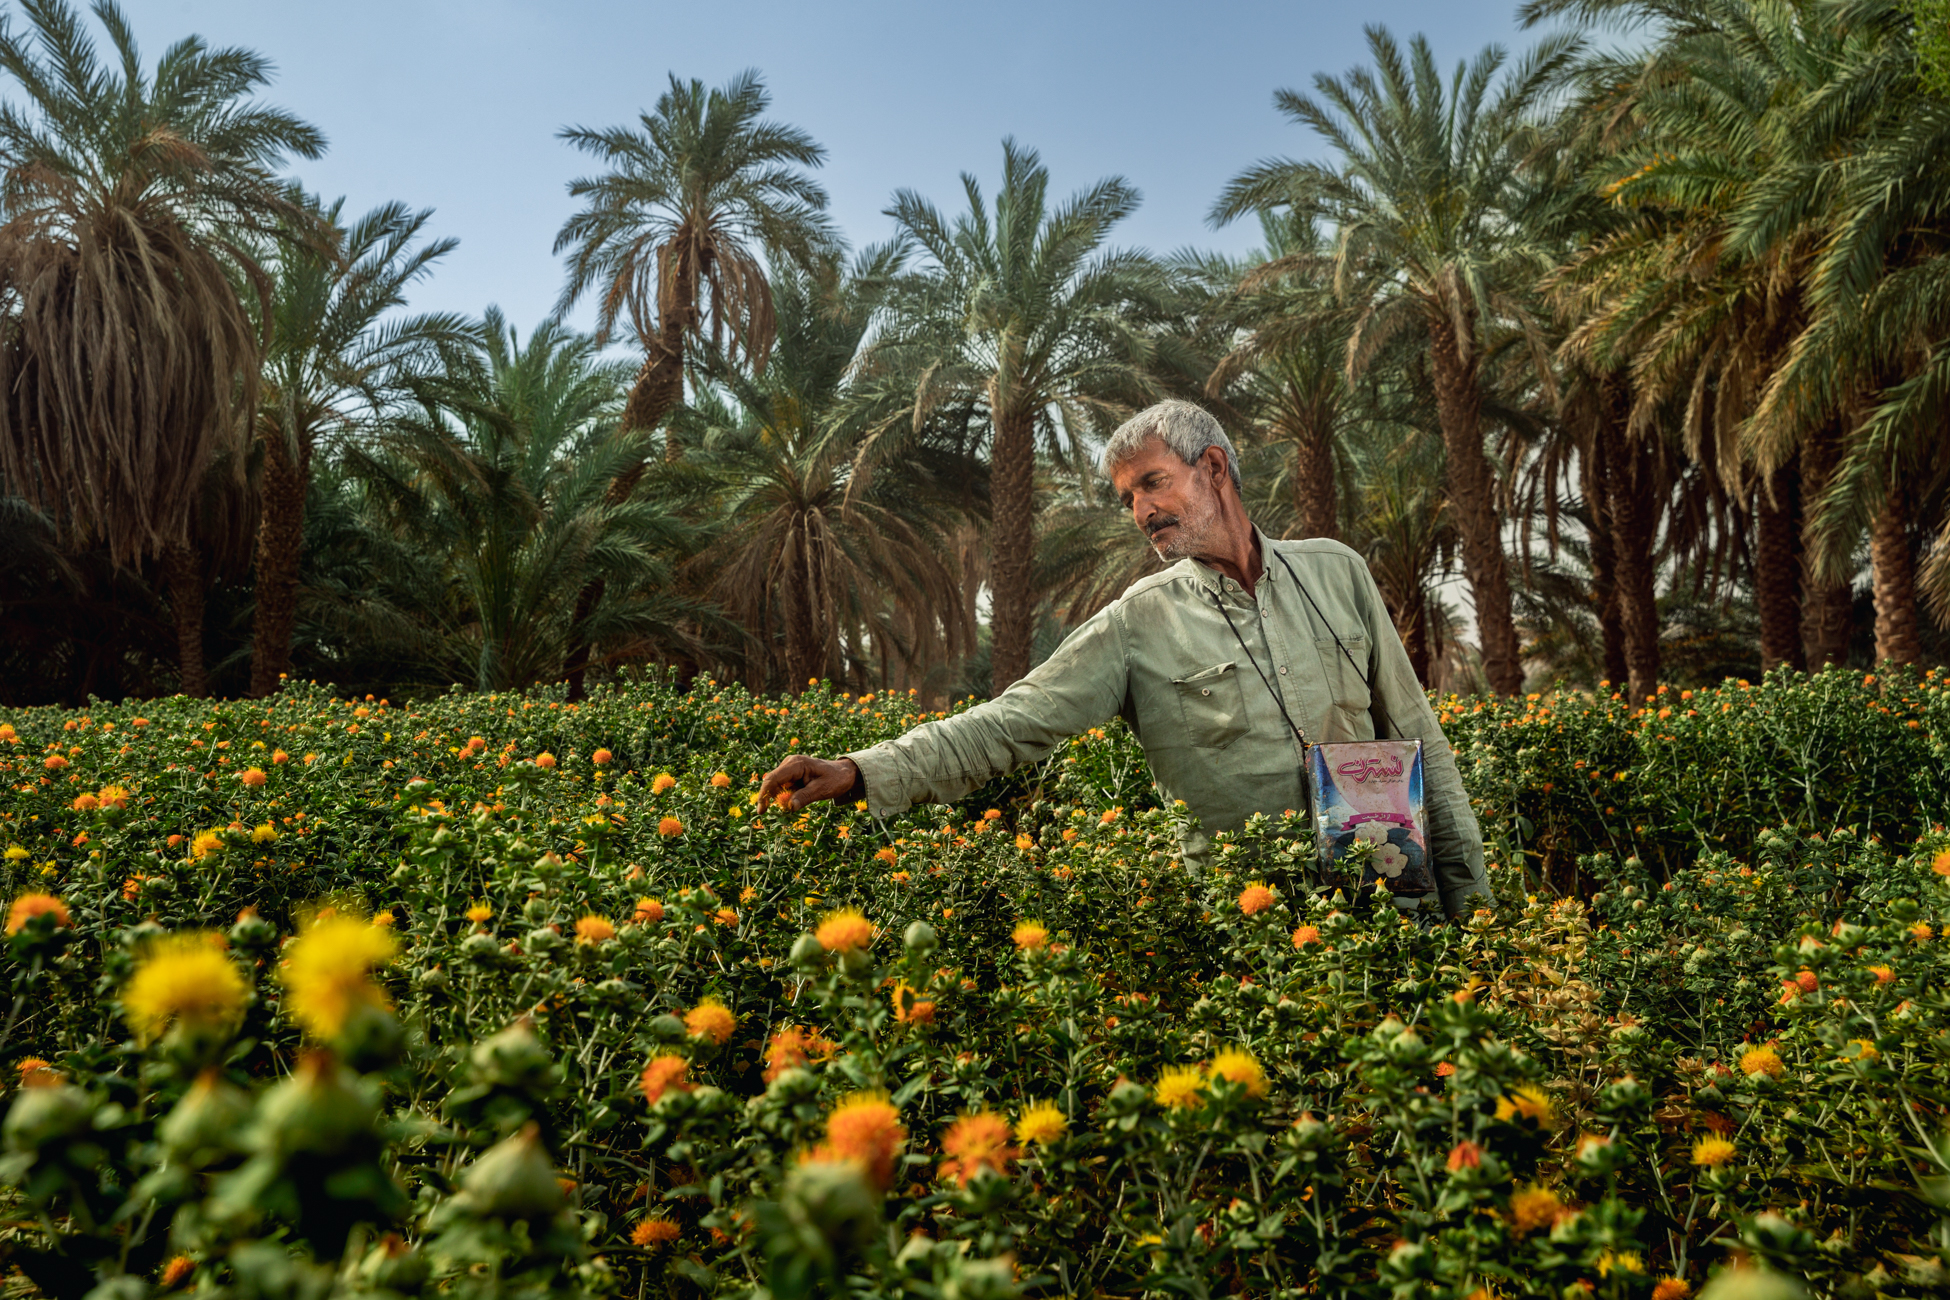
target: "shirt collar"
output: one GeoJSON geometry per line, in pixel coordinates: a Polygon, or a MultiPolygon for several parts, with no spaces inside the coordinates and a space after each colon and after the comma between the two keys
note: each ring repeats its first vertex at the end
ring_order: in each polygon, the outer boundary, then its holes
{"type": "MultiPolygon", "coordinates": [[[[1194,576],[1207,591],[1216,592],[1233,591],[1248,595],[1213,567],[1196,559],[1189,559],[1183,562],[1189,565],[1194,576]]],[[[1273,542],[1254,524],[1253,531],[1262,552],[1262,573],[1260,581],[1262,586],[1273,581],[1276,570],[1272,548],[1273,542]]]]}

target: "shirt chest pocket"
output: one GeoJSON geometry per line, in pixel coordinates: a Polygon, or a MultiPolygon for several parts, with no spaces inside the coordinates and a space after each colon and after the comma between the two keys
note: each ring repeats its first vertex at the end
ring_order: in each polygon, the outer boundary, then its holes
{"type": "Polygon", "coordinates": [[[1187,676],[1171,679],[1181,710],[1186,742],[1196,748],[1222,749],[1248,732],[1249,724],[1239,672],[1235,663],[1225,663],[1187,676]]]}
{"type": "Polygon", "coordinates": [[[1315,644],[1327,685],[1337,708],[1357,714],[1369,711],[1372,702],[1371,695],[1363,675],[1368,672],[1370,658],[1368,638],[1359,635],[1349,636],[1343,635],[1338,643],[1331,637],[1317,639],[1315,644]]]}

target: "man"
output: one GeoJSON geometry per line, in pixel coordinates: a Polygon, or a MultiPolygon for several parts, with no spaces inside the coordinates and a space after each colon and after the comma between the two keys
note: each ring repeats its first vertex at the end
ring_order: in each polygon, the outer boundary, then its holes
{"type": "MultiPolygon", "coordinates": [[[[989,702],[835,761],[794,755],[764,777],[761,806],[787,791],[795,811],[821,799],[865,799],[876,816],[892,815],[919,801],[952,802],[999,773],[1046,755],[1066,739],[1116,714],[1123,716],[1143,745],[1162,796],[1184,801],[1206,831],[1238,830],[1252,814],[1304,808],[1302,732],[1309,741],[1375,740],[1379,718],[1388,737],[1422,739],[1428,840],[1437,896],[1394,900],[1406,911],[1437,907],[1452,917],[1491,901],[1480,832],[1449,748],[1363,559],[1331,540],[1272,541],[1253,526],[1244,511],[1234,448],[1214,418],[1189,402],[1165,401],[1142,412],[1112,434],[1100,466],[1160,557],[1178,564],[1141,580],[1071,634],[1048,660],[989,702]]],[[[1198,832],[1182,845],[1189,861],[1201,859],[1208,841],[1198,832]]]]}

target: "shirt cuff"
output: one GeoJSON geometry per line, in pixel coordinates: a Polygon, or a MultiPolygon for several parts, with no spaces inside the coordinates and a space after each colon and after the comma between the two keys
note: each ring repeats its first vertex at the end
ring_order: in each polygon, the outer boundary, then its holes
{"type": "Polygon", "coordinates": [[[858,793],[848,795],[856,802],[862,798],[868,802],[870,815],[883,819],[897,815],[905,811],[911,799],[903,800],[903,783],[898,779],[897,764],[891,757],[877,754],[876,747],[842,755],[854,763],[859,775],[855,788],[858,793]]]}

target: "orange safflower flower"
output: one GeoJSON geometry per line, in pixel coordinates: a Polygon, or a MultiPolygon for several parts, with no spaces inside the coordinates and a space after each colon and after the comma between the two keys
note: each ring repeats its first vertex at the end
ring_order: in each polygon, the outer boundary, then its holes
{"type": "Polygon", "coordinates": [[[989,1111],[959,1117],[942,1137],[942,1149],[948,1158],[939,1166],[938,1177],[952,1180],[964,1188],[985,1168],[1003,1177],[1008,1177],[1010,1163],[1020,1154],[1011,1143],[1011,1126],[1004,1116],[989,1111]]]}
{"type": "Polygon", "coordinates": [[[1692,1163],[1699,1166],[1714,1168],[1727,1163],[1736,1153],[1735,1143],[1718,1136],[1709,1136],[1694,1144],[1691,1155],[1692,1163]]]}
{"type": "Polygon", "coordinates": [[[933,1024],[936,1012],[936,1005],[934,1001],[921,998],[911,986],[904,981],[899,981],[891,992],[891,1000],[897,1021],[901,1023],[922,1025],[933,1024]]]}
{"type": "Polygon", "coordinates": [[[691,1037],[703,1039],[721,1046],[730,1038],[736,1027],[737,1018],[718,998],[706,996],[684,1016],[685,1027],[691,1037]]]}
{"type": "Polygon", "coordinates": [[[855,1093],[842,1100],[827,1117],[826,1140],[807,1154],[811,1161],[851,1161],[857,1163],[873,1183],[884,1192],[892,1183],[895,1156],[908,1136],[899,1121],[899,1113],[884,1092],[855,1093]]]}
{"type": "Polygon", "coordinates": [[[1293,932],[1292,941],[1296,949],[1301,949],[1309,944],[1321,942],[1318,926],[1310,925],[1301,925],[1293,932]]]}
{"type": "Polygon", "coordinates": [[[673,815],[661,818],[658,824],[658,833],[662,836],[667,838],[681,835],[685,829],[682,821],[673,815]]]}
{"type": "Polygon", "coordinates": [[[683,1057],[666,1053],[653,1057],[646,1066],[641,1077],[641,1087],[648,1104],[655,1105],[669,1090],[689,1091],[691,1087],[687,1078],[690,1063],[683,1057]]]}
{"type": "Polygon", "coordinates": [[[1532,1187],[1515,1193],[1510,1201],[1513,1226],[1520,1235],[1552,1225],[1563,1210],[1562,1203],[1554,1192],[1542,1187],[1532,1187]]]}
{"type": "Polygon", "coordinates": [[[678,1224],[661,1215],[654,1215],[641,1220],[632,1233],[631,1239],[633,1244],[641,1248],[654,1251],[675,1240],[682,1234],[678,1224]]]}
{"type": "Polygon", "coordinates": [[[594,914],[585,916],[576,921],[574,929],[577,943],[587,945],[598,944],[614,938],[616,933],[614,925],[606,918],[594,914]]]}
{"type": "Polygon", "coordinates": [[[35,917],[45,914],[53,916],[58,927],[66,928],[70,923],[70,912],[59,897],[42,892],[30,892],[21,895],[14,900],[9,910],[5,928],[6,935],[13,935],[35,917]]]}
{"type": "Polygon", "coordinates": [[[599,767],[605,766],[612,761],[613,756],[610,750],[603,748],[598,748],[591,754],[591,760],[593,764],[599,767]]]}
{"type": "Polygon", "coordinates": [[[238,773],[238,778],[243,785],[250,788],[258,788],[264,786],[268,780],[267,774],[260,768],[253,766],[238,773]]]}
{"type": "Polygon", "coordinates": [[[763,1076],[764,1082],[771,1083],[787,1070],[806,1066],[811,1060],[813,1039],[803,1027],[788,1025],[773,1034],[768,1041],[766,1052],[766,1066],[763,1076]]]}
{"type": "Polygon", "coordinates": [[[1038,921],[1026,920],[1018,923],[1012,933],[1012,941],[1020,951],[1031,952],[1044,948],[1048,941],[1049,933],[1046,927],[1038,921]]]}
{"type": "Polygon", "coordinates": [[[660,795],[675,787],[677,783],[675,778],[667,772],[658,774],[652,781],[652,794],[660,795]]]}
{"type": "Polygon", "coordinates": [[[1764,1074],[1778,1079],[1785,1074],[1785,1066],[1774,1044],[1765,1044],[1745,1050],[1740,1059],[1740,1069],[1749,1077],[1764,1074]]]}
{"type": "Polygon", "coordinates": [[[659,923],[664,919],[665,911],[663,904],[657,899],[645,897],[637,899],[634,911],[634,920],[639,924],[653,925],[659,923]]]}
{"type": "Polygon", "coordinates": [[[874,926],[858,909],[847,908],[830,911],[815,930],[815,938],[827,951],[842,953],[870,946],[874,936],[874,926]]]}
{"type": "Polygon", "coordinates": [[[1239,895],[1237,902],[1241,912],[1247,916],[1255,915],[1270,908],[1274,904],[1276,896],[1273,891],[1263,883],[1256,882],[1248,885],[1239,895]]]}

